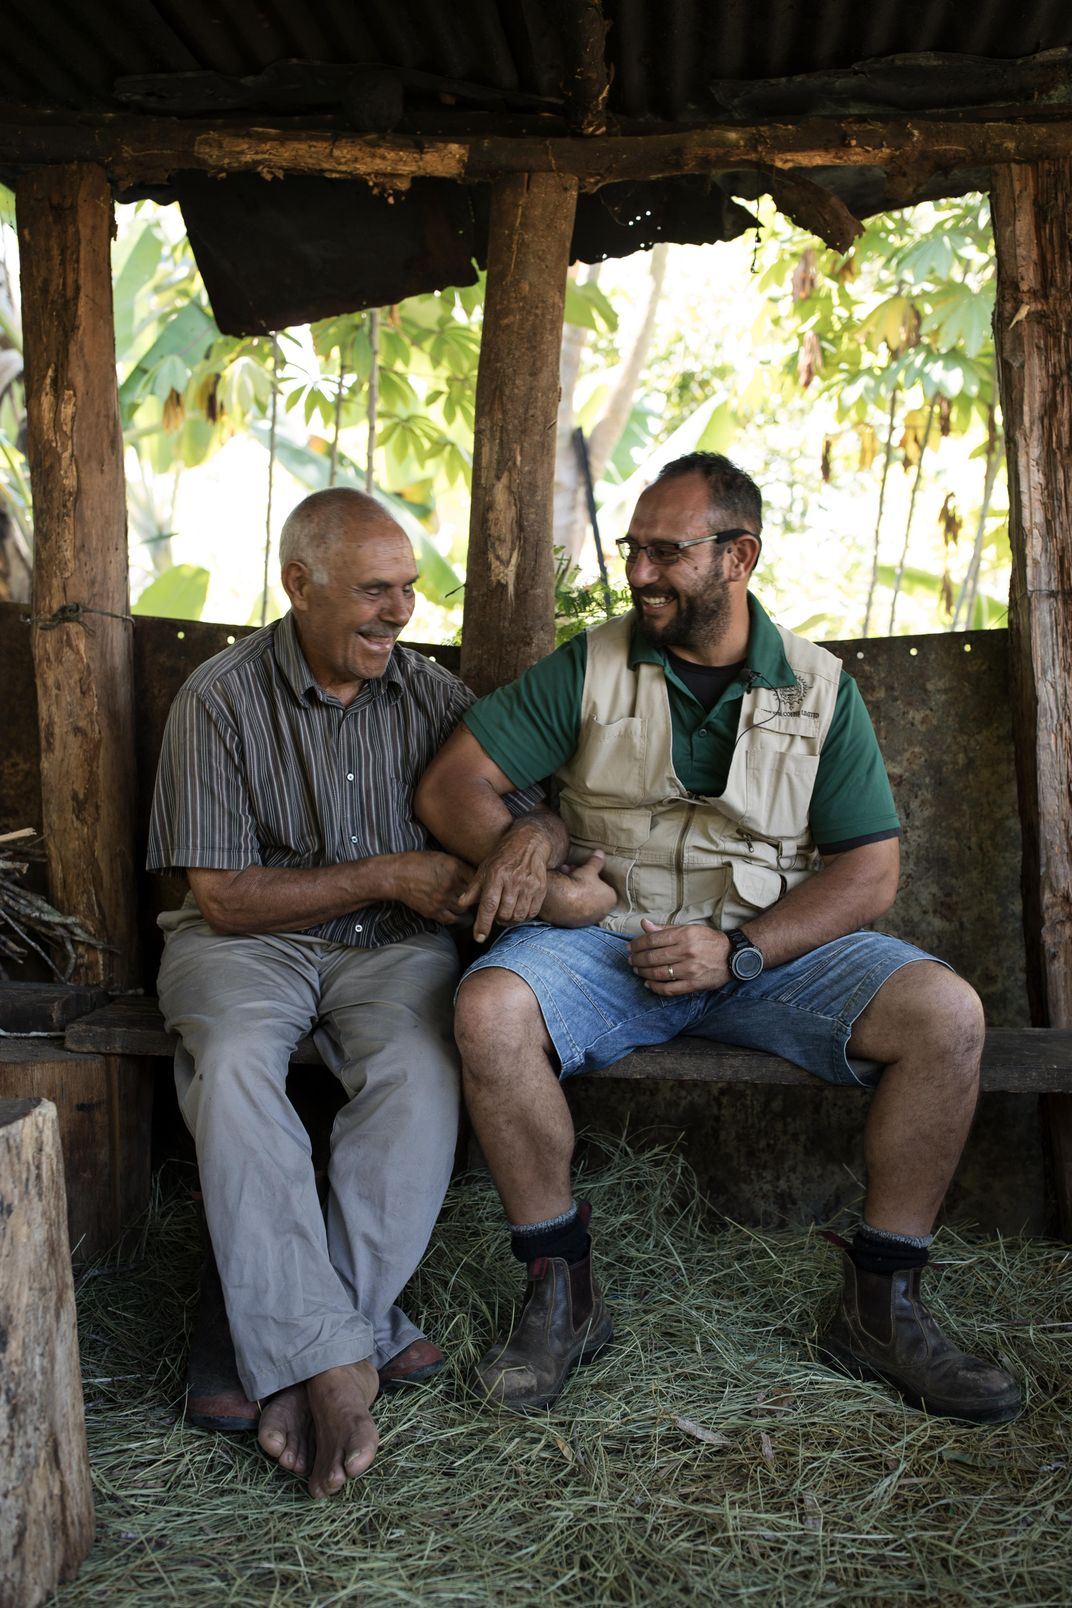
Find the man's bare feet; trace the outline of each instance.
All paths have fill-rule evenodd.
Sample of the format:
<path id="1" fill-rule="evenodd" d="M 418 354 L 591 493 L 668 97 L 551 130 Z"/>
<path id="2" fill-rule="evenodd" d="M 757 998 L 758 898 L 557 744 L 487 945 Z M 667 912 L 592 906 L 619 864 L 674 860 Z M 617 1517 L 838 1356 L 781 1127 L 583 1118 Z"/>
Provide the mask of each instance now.
<path id="1" fill-rule="evenodd" d="M 371 1362 L 362 1361 L 326 1370 L 308 1379 L 305 1386 L 313 1422 L 316 1448 L 314 1465 L 309 1481 L 310 1496 L 324 1497 L 336 1493 L 348 1480 L 363 1474 L 372 1463 L 378 1444 L 378 1433 L 368 1411 L 380 1388 L 377 1373 Z"/>
<path id="2" fill-rule="evenodd" d="M 262 1449 L 285 1469 L 301 1476 L 308 1475 L 312 1456 L 312 1417 L 305 1383 L 300 1383 L 280 1391 L 265 1404 L 260 1416 L 257 1438 Z"/>

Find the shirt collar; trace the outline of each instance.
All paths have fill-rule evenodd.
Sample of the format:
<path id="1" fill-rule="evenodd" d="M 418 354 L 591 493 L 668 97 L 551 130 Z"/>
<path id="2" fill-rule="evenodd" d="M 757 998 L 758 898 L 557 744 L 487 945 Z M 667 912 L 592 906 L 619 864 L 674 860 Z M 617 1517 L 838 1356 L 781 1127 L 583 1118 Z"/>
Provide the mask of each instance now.
<path id="1" fill-rule="evenodd" d="M 794 686 L 796 678 L 786 658 L 781 638 L 773 622 L 753 595 L 748 592 L 747 599 L 750 621 L 749 638 L 745 664 L 770 687 Z M 666 674 L 669 668 L 665 651 L 643 642 L 634 619 L 630 650 L 630 668 L 642 662 L 658 664 Z"/>
<path id="2" fill-rule="evenodd" d="M 273 645 L 276 661 L 288 685 L 299 702 L 307 705 L 311 696 L 327 702 L 336 702 L 320 689 L 308 666 L 300 645 L 292 610 L 275 624 Z M 395 698 L 403 691 L 403 677 L 398 661 L 398 647 L 396 646 L 381 677 L 371 679 L 365 682 L 357 699 L 363 699 L 367 690 L 369 695 L 375 697 L 387 691 Z"/>

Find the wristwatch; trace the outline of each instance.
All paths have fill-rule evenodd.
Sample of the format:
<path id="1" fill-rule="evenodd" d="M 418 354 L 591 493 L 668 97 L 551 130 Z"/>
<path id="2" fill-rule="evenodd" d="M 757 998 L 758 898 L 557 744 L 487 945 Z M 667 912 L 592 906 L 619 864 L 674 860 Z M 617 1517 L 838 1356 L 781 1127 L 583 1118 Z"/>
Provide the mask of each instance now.
<path id="1" fill-rule="evenodd" d="M 759 948 L 747 938 L 742 929 L 736 929 L 726 933 L 730 943 L 729 969 L 734 978 L 743 981 L 750 980 L 760 975 L 764 968 L 764 957 Z"/>

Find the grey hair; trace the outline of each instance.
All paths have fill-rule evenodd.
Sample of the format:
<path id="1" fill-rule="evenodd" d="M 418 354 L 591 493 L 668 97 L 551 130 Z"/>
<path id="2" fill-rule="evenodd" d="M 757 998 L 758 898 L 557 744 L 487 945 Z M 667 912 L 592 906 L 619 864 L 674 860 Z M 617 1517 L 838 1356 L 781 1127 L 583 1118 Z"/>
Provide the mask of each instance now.
<path id="1" fill-rule="evenodd" d="M 283 524 L 279 546 L 280 569 L 294 561 L 304 563 L 316 585 L 324 585 L 327 579 L 325 564 L 329 554 L 340 538 L 353 534 L 356 528 L 384 522 L 393 524 L 392 516 L 375 498 L 356 489 L 337 487 L 312 493 L 294 508 Z"/>

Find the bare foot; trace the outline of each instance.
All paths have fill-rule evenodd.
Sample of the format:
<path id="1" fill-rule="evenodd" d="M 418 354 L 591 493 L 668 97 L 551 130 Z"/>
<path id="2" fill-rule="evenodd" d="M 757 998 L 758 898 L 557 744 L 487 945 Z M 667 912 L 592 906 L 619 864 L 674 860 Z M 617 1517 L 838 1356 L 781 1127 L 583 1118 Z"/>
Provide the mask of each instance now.
<path id="1" fill-rule="evenodd" d="M 308 1489 L 313 1497 L 329 1496 L 341 1488 L 347 1480 L 363 1474 L 372 1463 L 378 1444 L 378 1433 L 368 1411 L 379 1389 L 378 1376 L 370 1361 L 363 1361 L 329 1369 L 306 1380 L 306 1388 L 315 1431 L 316 1454 Z"/>
<path id="2" fill-rule="evenodd" d="M 257 1439 L 262 1449 L 288 1471 L 303 1476 L 308 1473 L 312 1455 L 312 1420 L 306 1386 L 300 1383 L 280 1391 L 265 1404 L 260 1416 Z"/>

